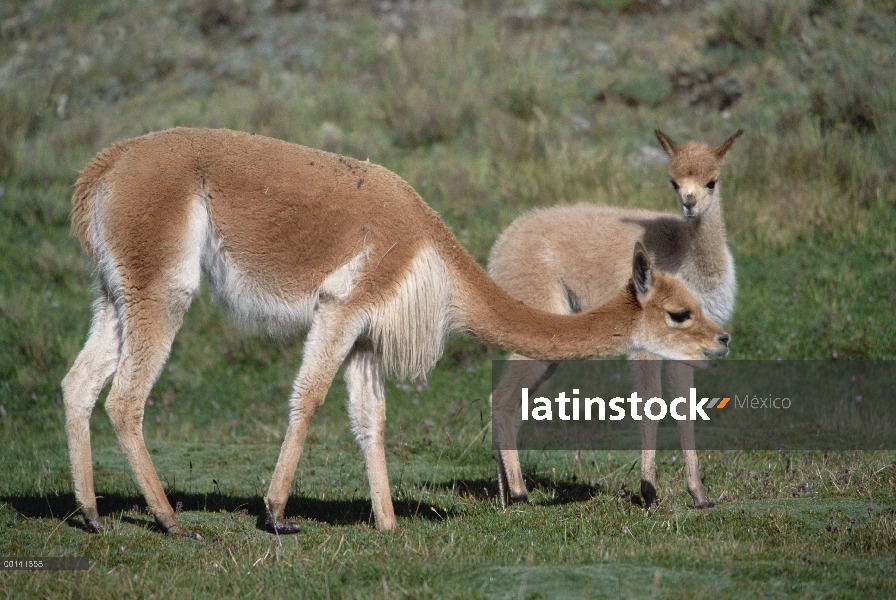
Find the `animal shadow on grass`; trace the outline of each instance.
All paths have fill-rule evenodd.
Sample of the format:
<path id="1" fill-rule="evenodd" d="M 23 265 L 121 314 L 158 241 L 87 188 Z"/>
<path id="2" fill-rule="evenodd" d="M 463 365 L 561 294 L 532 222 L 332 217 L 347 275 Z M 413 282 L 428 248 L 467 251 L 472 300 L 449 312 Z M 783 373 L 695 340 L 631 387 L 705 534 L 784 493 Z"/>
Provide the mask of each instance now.
<path id="1" fill-rule="evenodd" d="M 370 499 L 327 500 L 291 495 L 285 511 L 286 517 L 302 521 L 315 521 L 336 525 L 347 526 L 365 523 L 374 524 Z M 202 494 L 173 491 L 166 495 L 177 511 L 214 512 L 242 512 L 256 516 L 256 528 L 266 531 L 265 520 L 266 514 L 263 498 L 258 496 L 248 497 L 216 493 Z M 30 518 L 49 518 L 63 520 L 71 527 L 87 531 L 72 493 L 41 495 L 37 494 L 2 496 L 0 502 L 7 503 L 23 516 Z M 97 497 L 100 511 L 104 517 L 156 531 L 162 532 L 148 513 L 144 512 L 145 500 L 139 495 L 105 494 Z M 394 502 L 395 514 L 400 517 L 440 520 L 452 515 L 453 511 L 411 499 Z M 136 518 L 131 515 L 139 510 L 147 518 Z"/>
<path id="2" fill-rule="evenodd" d="M 601 486 L 574 480 L 572 481 L 557 480 L 529 473 L 524 476 L 529 491 L 539 491 L 545 494 L 548 498 L 538 503 L 545 505 L 561 505 L 587 501 L 595 497 L 609 494 L 608 490 Z M 433 484 L 434 488 L 445 490 L 452 490 L 455 494 L 481 500 L 498 497 L 499 493 L 498 482 L 493 479 L 457 479 L 441 483 Z"/>

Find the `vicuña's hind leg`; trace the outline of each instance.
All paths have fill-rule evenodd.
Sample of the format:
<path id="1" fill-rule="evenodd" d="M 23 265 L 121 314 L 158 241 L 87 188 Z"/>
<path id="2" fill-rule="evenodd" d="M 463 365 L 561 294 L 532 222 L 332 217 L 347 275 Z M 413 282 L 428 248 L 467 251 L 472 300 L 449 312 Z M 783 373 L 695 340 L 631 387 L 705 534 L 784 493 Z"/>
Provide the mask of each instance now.
<path id="1" fill-rule="evenodd" d="M 119 347 L 120 341 L 118 323 L 114 307 L 104 293 L 96 302 L 93 322 L 88 340 L 62 384 L 66 418 L 66 428 L 76 499 L 90 530 L 98 531 L 106 528 L 99 516 L 94 487 L 89 419 L 101 391 L 115 371 L 119 360 Z"/>
<path id="2" fill-rule="evenodd" d="M 690 420 L 678 421 L 678 427 L 685 467 L 687 487 L 696 508 L 706 508 L 714 506 L 707 499 L 705 489 L 700 478 L 694 431 L 694 422 Z M 671 398 L 680 397 L 687 397 L 694 381 L 694 371 L 692 367 L 681 363 L 673 362 L 666 362 L 666 368 Z"/>
<path id="3" fill-rule="evenodd" d="M 311 422 L 325 396 L 340 365 L 348 354 L 363 328 L 359 315 L 336 303 L 321 304 L 315 315 L 305 343 L 301 369 L 295 381 L 290 403 L 289 423 L 286 434 L 265 501 L 267 509 L 267 526 L 273 533 L 294 533 L 300 530 L 300 525 L 285 519 L 284 514 L 290 488 Z"/>
<path id="4" fill-rule="evenodd" d="M 657 427 L 659 422 L 648 419 L 643 419 L 640 426 L 642 449 L 640 490 L 643 503 L 648 508 L 656 505 L 656 468 L 655 463 Z M 644 352 L 637 352 L 632 354 L 632 371 L 634 378 L 635 388 L 643 400 L 653 397 L 661 397 L 661 361 L 654 355 Z"/>
<path id="5" fill-rule="evenodd" d="M 168 356 L 174 336 L 179 328 L 190 301 L 190 295 L 186 293 L 183 297 L 143 298 L 125 303 L 121 357 L 105 406 L 121 446 L 137 482 L 147 501 L 149 511 L 154 515 L 157 523 L 168 533 L 196 539 L 201 537 L 181 527 L 165 494 L 145 444 L 142 425 L 146 400 Z"/>
<path id="6" fill-rule="evenodd" d="M 365 456 L 370 488 L 372 506 L 378 530 L 393 530 L 397 525 L 392 502 L 384 445 L 386 411 L 383 367 L 380 357 L 368 350 L 356 349 L 348 358 L 345 369 L 345 378 L 348 390 L 348 407 L 352 430 Z"/>
<path id="7" fill-rule="evenodd" d="M 494 452 L 497 463 L 499 488 L 502 504 L 506 507 L 514 503 L 528 503 L 528 494 L 522 472 L 517 447 L 517 435 L 521 417 L 520 390 L 525 387 L 529 389 L 529 398 L 534 397 L 556 371 L 556 363 L 530 360 L 518 355 L 512 355 L 492 396 L 492 402 L 495 448 Z"/>

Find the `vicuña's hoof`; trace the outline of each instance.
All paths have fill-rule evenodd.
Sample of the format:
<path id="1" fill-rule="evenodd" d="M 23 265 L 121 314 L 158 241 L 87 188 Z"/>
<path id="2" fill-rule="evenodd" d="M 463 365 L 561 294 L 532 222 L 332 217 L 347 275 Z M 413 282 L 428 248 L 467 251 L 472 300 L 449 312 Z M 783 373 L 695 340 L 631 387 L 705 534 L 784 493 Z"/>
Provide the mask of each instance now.
<path id="1" fill-rule="evenodd" d="M 294 534 L 300 532 L 302 528 L 300 524 L 296 522 L 288 520 L 282 517 L 274 516 L 269 514 L 266 521 L 266 528 L 271 533 L 282 535 Z"/>
<path id="2" fill-rule="evenodd" d="M 188 539 L 199 540 L 203 539 L 201 535 L 192 531 L 183 528 L 177 525 L 165 529 L 169 535 L 174 535 L 183 537 Z"/>
<path id="3" fill-rule="evenodd" d="M 527 493 L 519 496 L 509 496 L 507 500 L 507 507 L 515 504 L 530 504 L 530 502 Z"/>
<path id="4" fill-rule="evenodd" d="M 655 486 L 650 482 L 642 480 L 641 483 L 641 499 L 643 507 L 649 509 L 658 506 Z"/>
<path id="5" fill-rule="evenodd" d="M 398 527 L 397 521 L 393 517 L 393 519 L 386 521 L 382 523 L 377 523 L 377 530 L 381 532 L 390 532 L 397 531 Z"/>
<path id="6" fill-rule="evenodd" d="M 691 495 L 694 503 L 694 507 L 700 509 L 707 508 L 711 508 L 715 506 L 714 503 L 707 500 L 704 490 L 701 489 L 695 492 L 690 490 L 688 491 Z"/>
<path id="7" fill-rule="evenodd" d="M 97 517 L 93 518 L 85 516 L 85 523 L 88 531 L 92 533 L 98 533 L 106 531 L 112 531 L 114 527 L 111 521 Z"/>

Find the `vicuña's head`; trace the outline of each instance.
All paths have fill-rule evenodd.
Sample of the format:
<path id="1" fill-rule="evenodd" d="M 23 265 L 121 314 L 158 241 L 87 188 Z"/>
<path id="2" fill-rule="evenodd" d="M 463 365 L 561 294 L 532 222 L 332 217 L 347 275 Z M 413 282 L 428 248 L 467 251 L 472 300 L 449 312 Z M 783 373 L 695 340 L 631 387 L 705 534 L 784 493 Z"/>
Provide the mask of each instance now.
<path id="1" fill-rule="evenodd" d="M 694 217 L 711 212 L 718 203 L 718 183 L 720 170 L 724 159 L 733 144 L 742 134 L 744 130 L 738 130 L 717 148 L 703 142 L 688 142 L 679 146 L 660 130 L 655 130 L 655 134 L 663 148 L 671 158 L 669 165 L 670 180 L 678 196 L 685 217 Z"/>
<path id="2" fill-rule="evenodd" d="M 637 347 L 667 359 L 701 361 L 705 354 L 721 358 L 727 355 L 730 336 L 703 312 L 699 301 L 680 279 L 668 273 L 653 270 L 648 252 L 639 240 L 634 248 L 632 284 L 642 309 L 634 340 Z"/>

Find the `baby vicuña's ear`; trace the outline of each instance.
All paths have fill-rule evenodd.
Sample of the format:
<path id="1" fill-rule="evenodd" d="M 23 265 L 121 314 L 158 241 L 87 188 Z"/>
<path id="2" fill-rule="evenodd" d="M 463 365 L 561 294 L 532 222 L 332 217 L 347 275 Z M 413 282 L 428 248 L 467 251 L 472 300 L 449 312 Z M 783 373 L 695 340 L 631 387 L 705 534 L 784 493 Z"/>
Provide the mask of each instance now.
<path id="1" fill-rule="evenodd" d="M 670 157 L 673 157 L 679 148 L 677 144 L 673 141 L 664 133 L 657 128 L 654 132 L 661 145 L 666 152 Z"/>
<path id="2" fill-rule="evenodd" d="M 734 142 L 743 134 L 743 130 L 741 129 L 732 134 L 725 142 L 724 141 L 721 145 L 714 149 L 714 154 L 719 158 L 717 159 L 722 160 L 730 149 Z"/>

